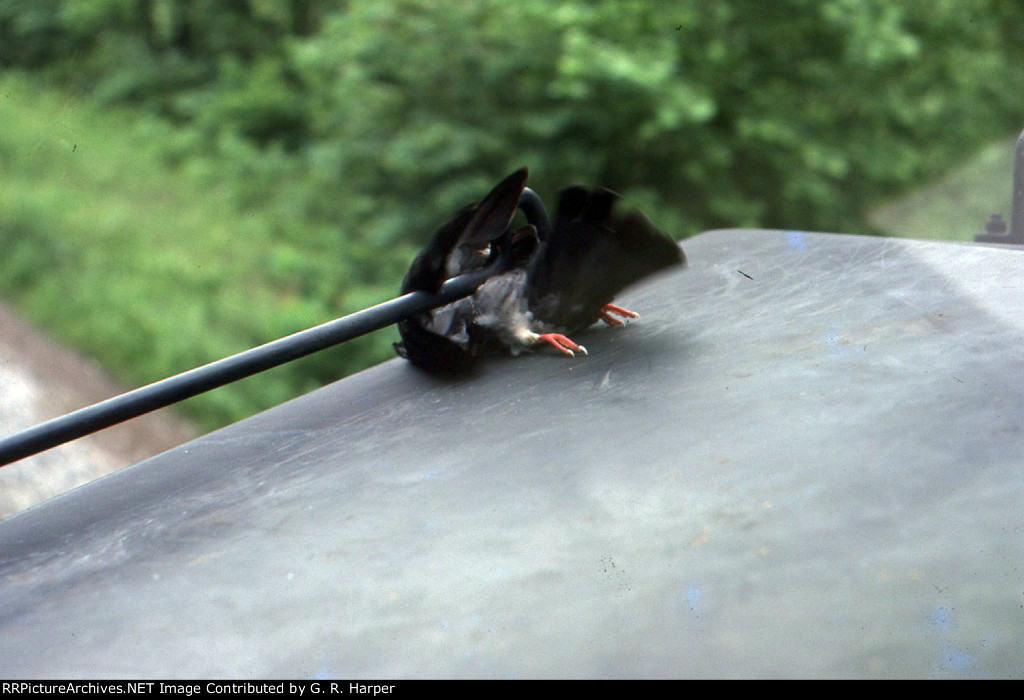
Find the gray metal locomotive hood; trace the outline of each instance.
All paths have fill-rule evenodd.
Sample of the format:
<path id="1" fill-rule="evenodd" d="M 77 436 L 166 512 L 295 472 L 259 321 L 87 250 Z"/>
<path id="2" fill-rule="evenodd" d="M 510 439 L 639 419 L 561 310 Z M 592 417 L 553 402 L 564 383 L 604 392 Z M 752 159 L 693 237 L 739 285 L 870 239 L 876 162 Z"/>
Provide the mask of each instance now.
<path id="1" fill-rule="evenodd" d="M 396 359 L 134 466 L 0 523 L 0 677 L 870 677 L 1019 677 L 1024 675 L 1024 258 L 1019 251 L 964 245 L 798 232 L 733 230 L 708 232 L 686 242 L 690 270 L 654 279 L 621 298 L 644 316 L 625 329 L 595 328 L 581 337 L 591 355 L 569 359 L 549 353 L 488 361 L 470 380 L 440 381 Z"/>

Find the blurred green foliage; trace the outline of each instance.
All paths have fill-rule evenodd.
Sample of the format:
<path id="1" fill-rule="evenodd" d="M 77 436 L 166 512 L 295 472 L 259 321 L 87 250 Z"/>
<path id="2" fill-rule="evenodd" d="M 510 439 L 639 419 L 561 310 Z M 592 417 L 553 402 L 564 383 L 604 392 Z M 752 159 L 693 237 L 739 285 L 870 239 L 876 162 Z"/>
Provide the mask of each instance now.
<path id="1" fill-rule="evenodd" d="M 1010 218 L 1013 192 L 1012 179 L 1018 135 L 1009 138 L 999 139 L 978 151 L 963 163 L 944 174 L 940 180 L 931 182 L 893 201 L 885 203 L 869 213 L 868 221 L 884 235 L 930 240 L 950 240 L 973 242 L 976 234 L 985 232 L 985 227 L 993 213 L 1001 213 L 1007 222 Z"/>
<path id="2" fill-rule="evenodd" d="M 441 3 L 425 0 L 0 0 L 0 124 L 0 167 L 6 187 L 0 198 L 0 291 L 135 382 L 150 381 L 393 296 L 408 262 L 436 224 L 513 168 L 529 164 L 542 195 L 574 180 L 618 188 L 676 238 L 720 226 L 760 226 L 865 232 L 868 208 L 951 166 L 977 146 L 1020 127 L 1024 98 L 1020 73 L 1024 6 L 999 0 L 934 0 L 923 4 L 870 0 L 779 0 L 772 3 L 492 0 Z M 389 334 L 384 333 L 190 402 L 190 408 L 208 427 L 230 420 L 387 357 Z"/>

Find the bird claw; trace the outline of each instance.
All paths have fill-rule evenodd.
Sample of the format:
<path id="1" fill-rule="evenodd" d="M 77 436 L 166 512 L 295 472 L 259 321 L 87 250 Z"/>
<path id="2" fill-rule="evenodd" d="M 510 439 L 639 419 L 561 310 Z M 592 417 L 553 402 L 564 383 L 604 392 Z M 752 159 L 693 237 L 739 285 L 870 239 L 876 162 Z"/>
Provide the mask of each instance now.
<path id="1" fill-rule="evenodd" d="M 585 347 L 576 343 L 566 336 L 559 333 L 546 333 L 538 336 L 537 342 L 547 342 L 553 346 L 562 353 L 571 357 L 575 357 L 575 351 L 583 355 L 588 355 L 587 351 Z"/>
<path id="2" fill-rule="evenodd" d="M 613 326 L 621 326 L 626 325 L 624 319 L 639 319 L 640 315 L 638 313 L 617 305 L 609 303 L 603 306 L 599 312 L 599 317 L 607 324 Z M 617 316 L 622 318 L 615 318 Z"/>

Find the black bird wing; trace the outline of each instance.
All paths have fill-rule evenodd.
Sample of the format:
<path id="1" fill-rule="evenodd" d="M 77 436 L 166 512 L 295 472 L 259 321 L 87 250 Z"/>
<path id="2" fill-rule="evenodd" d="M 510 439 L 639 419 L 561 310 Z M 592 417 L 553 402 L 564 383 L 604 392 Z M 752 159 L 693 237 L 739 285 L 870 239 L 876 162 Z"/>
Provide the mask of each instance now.
<path id="1" fill-rule="evenodd" d="M 685 256 L 677 243 L 657 229 L 641 212 L 632 211 L 619 218 L 612 213 L 619 195 L 607 189 L 591 190 L 581 186 L 570 186 L 561 193 L 555 223 L 548 239 L 543 241 L 530 266 L 527 283 L 529 308 L 536 319 L 564 332 L 572 333 L 587 327 L 597 320 L 602 307 L 610 303 L 622 289 L 648 276 L 671 266 L 685 264 Z"/>
<path id="2" fill-rule="evenodd" d="M 445 280 L 486 266 L 492 252 L 490 246 L 504 236 L 515 213 L 529 174 L 529 169 L 524 167 L 503 179 L 478 203 L 466 207 L 458 212 L 435 232 L 425 247 L 413 262 L 402 284 L 401 292 L 422 291 L 437 292 Z"/>
<path id="3" fill-rule="evenodd" d="M 446 279 L 483 268 L 502 252 L 508 258 L 522 258 L 532 252 L 531 239 L 532 226 L 511 232 L 510 225 L 528 178 L 528 168 L 522 168 L 502 180 L 478 203 L 462 209 L 437 230 L 411 265 L 401 287 L 402 294 L 416 291 L 437 292 Z M 403 342 L 393 344 L 399 355 L 432 372 L 446 374 L 465 373 L 472 366 L 475 354 L 469 329 L 474 315 L 472 298 L 467 298 L 399 322 L 398 327 Z"/>

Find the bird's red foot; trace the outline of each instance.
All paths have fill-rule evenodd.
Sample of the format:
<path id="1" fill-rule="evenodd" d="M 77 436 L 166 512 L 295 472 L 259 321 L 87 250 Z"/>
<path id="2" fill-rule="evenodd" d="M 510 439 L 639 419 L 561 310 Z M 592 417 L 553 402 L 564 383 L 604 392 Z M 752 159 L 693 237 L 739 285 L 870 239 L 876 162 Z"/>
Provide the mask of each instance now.
<path id="1" fill-rule="evenodd" d="M 549 343 L 562 353 L 572 357 L 575 356 L 575 352 L 579 352 L 583 355 L 587 355 L 587 351 L 585 347 L 576 343 L 566 336 L 559 333 L 547 333 L 539 335 L 536 342 L 545 342 Z"/>
<path id="2" fill-rule="evenodd" d="M 603 306 L 599 312 L 599 317 L 606 323 L 613 326 L 619 326 L 626 325 L 624 319 L 637 319 L 641 317 L 638 313 L 617 305 L 609 303 Z"/>

